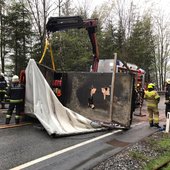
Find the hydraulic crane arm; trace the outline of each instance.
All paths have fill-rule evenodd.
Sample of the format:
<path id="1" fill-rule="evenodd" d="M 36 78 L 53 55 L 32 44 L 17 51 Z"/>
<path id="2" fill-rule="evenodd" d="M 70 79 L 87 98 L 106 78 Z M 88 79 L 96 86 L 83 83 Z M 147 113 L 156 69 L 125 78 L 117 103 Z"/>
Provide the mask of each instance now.
<path id="1" fill-rule="evenodd" d="M 84 20 L 79 16 L 71 16 L 67 17 L 50 17 L 46 26 L 47 32 L 54 32 L 62 30 L 78 28 L 76 29 L 85 28 L 88 32 L 89 37 L 92 45 L 93 55 L 93 61 L 92 70 L 93 72 L 97 72 L 98 67 L 99 55 L 98 47 L 96 37 L 97 19 L 90 19 Z"/>

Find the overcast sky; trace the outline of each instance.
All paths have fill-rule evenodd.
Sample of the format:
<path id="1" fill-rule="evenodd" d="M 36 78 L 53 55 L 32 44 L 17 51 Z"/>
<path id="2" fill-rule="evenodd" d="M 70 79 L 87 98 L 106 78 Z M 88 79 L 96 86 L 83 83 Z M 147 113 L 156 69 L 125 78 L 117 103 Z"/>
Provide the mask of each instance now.
<path id="1" fill-rule="evenodd" d="M 134 5 L 135 4 L 137 8 L 140 13 L 141 17 L 142 15 L 142 14 L 149 10 L 155 16 L 160 16 L 159 13 L 161 9 L 162 12 L 160 13 L 165 15 L 169 17 L 167 17 L 170 22 L 170 0 L 133 0 Z M 90 17 L 95 8 L 100 9 L 100 8 L 103 4 L 106 5 L 110 6 L 113 2 L 124 2 L 122 3 L 125 8 L 129 8 L 130 7 L 130 3 L 132 0 L 72 0 L 72 3 L 73 7 L 77 8 L 81 7 L 85 8 L 84 11 L 85 9 L 88 13 L 89 14 L 88 17 Z M 51 13 L 51 16 L 58 16 L 58 9 L 57 9 L 52 12 L 54 13 Z M 58 2 L 58 0 L 47 0 L 51 2 L 53 1 L 57 2 L 55 4 L 59 3 Z M 109 13 L 108 15 L 115 16 L 117 16 L 113 14 L 115 13 Z M 107 11 L 102 11 L 104 12 L 107 14 Z"/>
<path id="2" fill-rule="evenodd" d="M 148 6 L 153 7 L 156 9 L 161 9 L 167 13 L 169 13 L 170 15 L 170 0 L 133 0 L 134 3 L 142 7 L 141 8 L 141 9 L 145 9 L 147 5 Z M 79 5 L 88 4 L 90 10 L 92 10 L 96 7 L 98 7 L 102 5 L 104 3 L 109 3 L 109 1 L 115 2 L 114 1 L 114 0 L 73 0 L 75 5 Z M 125 3 L 131 2 L 131 0 L 123 0 L 127 2 Z M 115 0 L 116 1 L 118 0 Z"/>
<path id="3" fill-rule="evenodd" d="M 84 6 L 86 3 L 86 7 L 87 7 L 89 11 L 93 11 L 95 7 L 99 7 L 104 3 L 109 1 L 107 0 L 73 0 L 75 6 Z"/>

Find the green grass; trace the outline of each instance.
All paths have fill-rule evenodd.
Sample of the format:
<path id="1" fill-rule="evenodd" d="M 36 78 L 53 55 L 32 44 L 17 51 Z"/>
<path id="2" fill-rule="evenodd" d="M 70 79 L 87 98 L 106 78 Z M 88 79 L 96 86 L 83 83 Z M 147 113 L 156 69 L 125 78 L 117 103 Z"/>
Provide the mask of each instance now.
<path id="1" fill-rule="evenodd" d="M 155 151 L 159 151 L 160 153 L 162 150 L 162 155 L 157 158 L 158 159 L 152 159 L 151 157 L 151 159 L 147 165 L 142 169 L 146 170 L 150 170 L 155 169 L 168 161 L 170 161 L 170 136 L 165 134 L 164 134 L 161 140 L 160 140 L 155 143 L 155 141 L 151 141 L 154 143 L 154 147 L 151 148 L 155 150 Z M 162 169 L 166 170 L 170 170 L 170 164 L 169 164 L 164 168 Z"/>
<path id="2" fill-rule="evenodd" d="M 165 149 L 170 150 L 170 138 L 164 138 L 164 139 L 158 142 L 158 146 L 159 146 L 163 149 Z"/>
<path id="3" fill-rule="evenodd" d="M 156 159 L 150 161 L 146 166 L 147 167 L 142 168 L 145 170 L 153 170 L 157 168 L 163 164 L 168 161 L 170 161 L 170 153 L 167 152 L 167 153 Z M 170 167 L 169 165 L 169 168 L 169 169 L 167 169 L 168 168 L 167 166 L 166 169 L 166 170 L 167 170 L 170 170 Z"/>
<path id="4" fill-rule="evenodd" d="M 162 169 L 163 170 L 170 170 L 170 165 L 169 163 L 167 167 Z"/>
<path id="5" fill-rule="evenodd" d="M 132 151 L 129 153 L 132 158 L 138 160 L 144 160 L 144 161 L 148 159 L 144 154 L 137 151 Z"/>

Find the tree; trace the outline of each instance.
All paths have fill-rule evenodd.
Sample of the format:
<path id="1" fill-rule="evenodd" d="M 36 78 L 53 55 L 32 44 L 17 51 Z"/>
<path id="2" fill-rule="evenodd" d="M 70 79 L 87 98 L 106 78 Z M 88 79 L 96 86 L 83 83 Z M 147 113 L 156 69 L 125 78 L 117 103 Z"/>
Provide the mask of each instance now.
<path id="1" fill-rule="evenodd" d="M 33 53 L 35 60 L 39 60 L 43 52 L 45 39 L 46 37 L 46 26 L 47 18 L 49 14 L 49 12 L 51 5 L 44 0 L 41 1 L 37 0 L 31 1 L 33 0 L 26 0 L 28 7 L 25 8 L 29 11 L 30 11 L 32 19 L 31 22 L 34 29 L 35 36 L 34 39 L 34 43 L 35 47 L 33 49 Z M 34 51 L 35 50 L 37 51 Z"/>
<path id="2" fill-rule="evenodd" d="M 116 27 L 116 38 L 115 40 L 117 45 L 118 55 L 119 59 L 123 60 L 127 62 L 130 56 L 128 56 L 127 47 L 127 41 L 128 39 L 131 35 L 133 30 L 133 26 L 138 18 L 139 16 L 138 12 L 137 11 L 138 9 L 133 0 L 126 2 L 126 0 L 116 0 L 114 8 L 112 12 L 113 18 L 112 16 L 113 23 Z"/>
<path id="3" fill-rule="evenodd" d="M 30 49 L 31 39 L 32 31 L 31 33 L 32 27 L 30 21 L 30 16 L 29 18 L 30 13 L 27 10 L 26 11 L 23 3 L 19 3 L 13 2 L 9 7 L 7 15 L 7 21 L 8 27 L 7 27 L 9 35 L 8 34 L 7 47 L 11 52 L 10 59 L 12 60 L 13 72 L 15 74 L 19 74 L 20 70 L 26 67 L 28 59 L 30 56 Z"/>
<path id="4" fill-rule="evenodd" d="M 62 12 L 63 17 L 64 16 L 67 16 L 74 15 L 74 11 L 75 13 L 74 8 L 71 7 L 72 0 L 65 0 L 67 1 L 63 2 L 63 4 L 61 8 Z M 61 15 L 60 13 L 59 16 Z"/>
<path id="5" fill-rule="evenodd" d="M 91 45 L 89 41 L 88 34 L 85 29 L 79 29 L 81 30 L 75 29 L 73 30 L 62 31 L 62 33 L 60 36 L 60 32 L 57 32 L 53 34 L 52 42 L 53 50 L 57 65 L 57 70 L 74 71 L 89 71 L 90 69 L 90 64 L 92 64 L 92 56 Z M 59 41 L 59 38 L 61 35 L 62 37 L 61 41 Z M 62 54 L 62 58 L 61 59 L 60 53 Z M 62 52 L 60 51 L 61 49 L 62 51 Z"/>
<path id="6" fill-rule="evenodd" d="M 130 56 L 128 59 L 128 61 L 137 65 L 147 71 L 147 76 L 148 76 L 150 68 L 152 65 L 154 61 L 154 46 L 154 37 L 152 32 L 152 28 L 151 19 L 149 16 L 145 16 L 142 20 L 138 20 L 134 25 L 134 27 L 131 35 L 128 41 L 128 56 Z"/>
<path id="7" fill-rule="evenodd" d="M 101 32 L 101 36 L 99 36 L 100 44 L 99 42 L 100 56 L 104 59 L 113 59 L 113 52 L 115 52 L 119 54 L 118 46 L 116 41 L 117 37 L 116 38 L 117 33 L 117 29 L 113 24 L 111 20 L 110 23 L 107 24 L 105 30 Z"/>
<path id="8" fill-rule="evenodd" d="M 155 54 L 155 68 L 157 83 L 160 89 L 163 90 L 164 88 L 164 83 L 166 79 L 166 74 L 168 65 L 168 61 L 170 52 L 170 46 L 169 42 L 170 38 L 169 29 L 167 24 L 166 17 L 163 15 L 159 14 L 159 17 L 155 17 L 154 19 L 155 23 L 155 30 L 154 28 L 155 34 Z"/>
<path id="9" fill-rule="evenodd" d="M 106 22 L 109 18 L 109 14 L 113 6 L 112 2 L 111 4 L 110 2 L 109 5 L 105 3 L 106 4 L 103 4 L 99 7 L 94 8 L 94 10 L 89 18 L 96 19 L 97 19 L 96 37 L 97 42 L 98 46 L 99 54 L 99 58 L 113 58 L 114 46 L 113 42 L 114 38 L 114 36 L 113 38 L 115 28 L 112 24 L 112 21 L 110 20 L 107 22 Z"/>
<path id="10" fill-rule="evenodd" d="M 4 74 L 5 70 L 5 15 L 4 13 L 5 9 L 4 11 L 5 6 L 5 2 L 6 1 L 2 0 L 0 2 L 0 50 L 1 66 L 1 70 Z"/>
<path id="11" fill-rule="evenodd" d="M 57 59 L 56 61 L 57 65 L 57 68 L 61 70 L 84 71 L 88 71 L 90 70 L 90 66 L 92 63 L 93 58 L 92 57 L 92 49 L 90 40 L 88 36 L 88 34 L 85 28 L 83 29 L 77 30 L 79 29 L 67 30 L 63 30 L 65 31 L 55 33 L 52 38 L 53 48 L 54 54 Z M 82 9 L 84 8 L 79 8 L 78 13 L 77 15 L 82 14 L 81 16 L 83 19 L 87 19 L 86 12 Z M 69 3 L 66 4 L 62 6 L 65 7 L 64 6 L 68 7 L 63 10 L 66 11 L 68 16 L 72 14 L 70 10 L 70 8 Z M 100 31 L 100 24 L 97 30 L 97 35 Z M 93 12 L 93 16 L 90 18 L 96 18 Z"/>

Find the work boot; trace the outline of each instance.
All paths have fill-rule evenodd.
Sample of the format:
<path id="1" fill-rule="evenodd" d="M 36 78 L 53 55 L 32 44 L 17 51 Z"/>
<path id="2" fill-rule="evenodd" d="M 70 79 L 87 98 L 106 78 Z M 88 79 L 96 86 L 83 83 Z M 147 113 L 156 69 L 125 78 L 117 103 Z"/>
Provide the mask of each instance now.
<path id="1" fill-rule="evenodd" d="M 153 127 L 154 126 L 153 121 L 151 124 L 150 122 L 150 127 Z"/>
<path id="2" fill-rule="evenodd" d="M 19 124 L 20 120 L 20 115 L 16 114 L 15 117 L 15 124 Z"/>
<path id="3" fill-rule="evenodd" d="M 10 119 L 12 118 L 6 118 L 6 120 L 5 124 L 9 124 L 10 123 Z"/>
<path id="4" fill-rule="evenodd" d="M 158 128 L 161 128 L 161 125 L 160 127 L 158 123 L 155 123 L 154 126 Z"/>
<path id="5" fill-rule="evenodd" d="M 15 119 L 15 124 L 19 124 L 19 119 Z"/>
<path id="6" fill-rule="evenodd" d="M 5 109 L 5 105 L 3 103 L 1 109 Z"/>
<path id="7" fill-rule="evenodd" d="M 5 124 L 9 124 L 11 119 L 12 112 L 10 111 L 8 111 L 6 115 L 6 120 Z"/>

